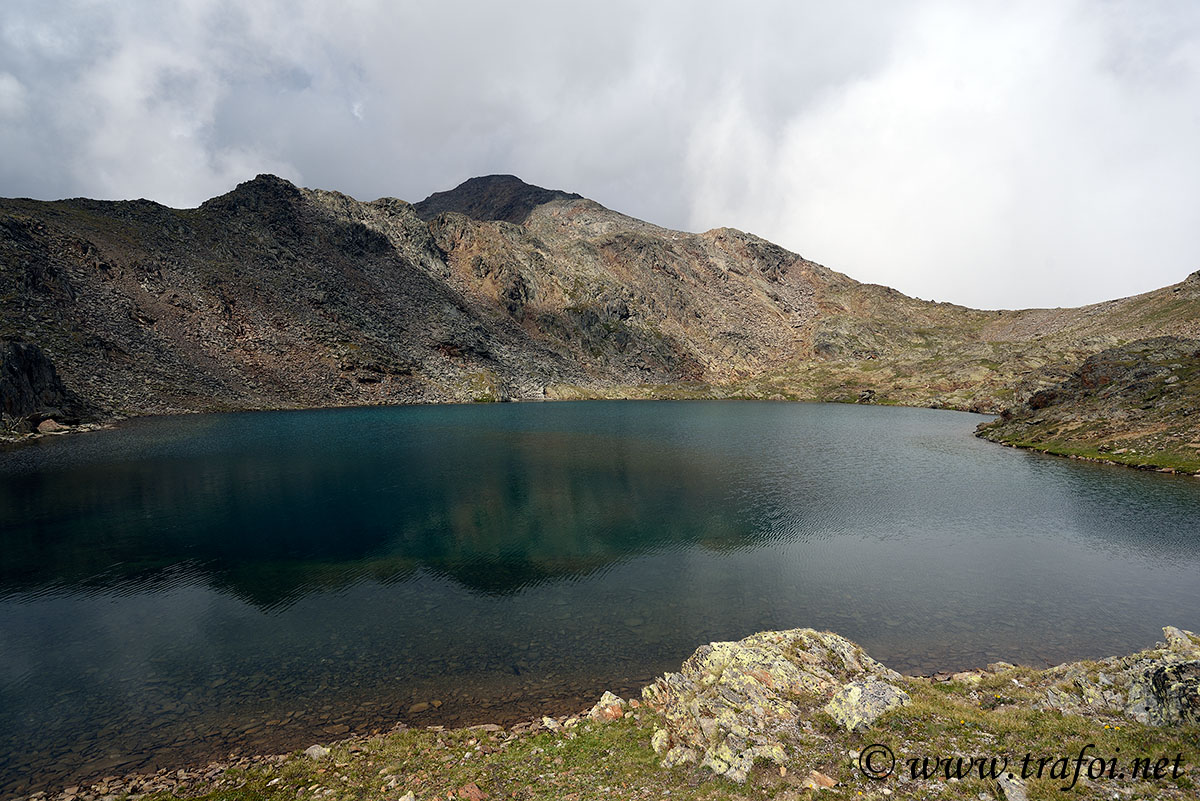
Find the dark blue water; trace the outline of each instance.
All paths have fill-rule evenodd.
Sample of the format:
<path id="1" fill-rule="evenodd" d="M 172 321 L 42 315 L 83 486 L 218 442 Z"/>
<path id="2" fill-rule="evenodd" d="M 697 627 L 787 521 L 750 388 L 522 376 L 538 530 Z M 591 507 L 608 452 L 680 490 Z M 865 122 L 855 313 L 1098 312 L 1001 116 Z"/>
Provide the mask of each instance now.
<path id="1" fill-rule="evenodd" d="M 607 689 L 629 693 L 709 640 L 739 638 L 757 630 L 805 626 L 837 630 L 895 668 L 917 673 L 977 666 L 998 659 L 1037 665 L 1131 651 L 1154 644 L 1164 624 L 1200 629 L 1200 481 L 1022 453 L 973 438 L 980 416 L 920 409 L 769 403 L 592 402 L 258 413 L 141 420 L 109 432 L 42 440 L 0 455 L 0 796 L 81 777 L 299 746 L 391 725 L 509 721 L 541 711 L 578 709 Z M 410 705 L 436 700 L 439 707 L 410 714 Z"/>

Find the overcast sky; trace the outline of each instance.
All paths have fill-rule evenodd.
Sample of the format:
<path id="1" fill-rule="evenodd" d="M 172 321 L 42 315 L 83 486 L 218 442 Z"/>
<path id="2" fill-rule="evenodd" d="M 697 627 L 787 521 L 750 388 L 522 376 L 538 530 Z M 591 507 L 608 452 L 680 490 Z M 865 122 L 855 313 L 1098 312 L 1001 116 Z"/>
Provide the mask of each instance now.
<path id="1" fill-rule="evenodd" d="M 193 206 L 261 172 L 273 172 L 306 186 L 341 190 L 361 199 L 395 196 L 414 201 L 479 174 L 512 173 L 538 185 L 578 192 L 620 211 L 670 227 L 697 230 L 726 225 L 748 230 L 859 279 L 887 284 L 918 297 L 989 307 L 1074 305 L 1137 293 L 1178 281 L 1200 267 L 1200 2 L 1175 2 L 760 2 L 437 2 L 291 0 L 64 2 L 4 0 L 0 25 L 0 196 L 150 198 L 174 206 Z"/>

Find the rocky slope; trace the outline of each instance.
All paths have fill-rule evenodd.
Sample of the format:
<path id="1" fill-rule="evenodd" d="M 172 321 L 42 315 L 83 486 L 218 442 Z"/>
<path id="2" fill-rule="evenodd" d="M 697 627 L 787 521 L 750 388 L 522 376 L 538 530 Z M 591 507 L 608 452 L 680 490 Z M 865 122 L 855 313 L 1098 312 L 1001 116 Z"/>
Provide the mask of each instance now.
<path id="1" fill-rule="evenodd" d="M 621 215 L 577 195 L 532 187 L 508 175 L 476 179 L 414 205 L 390 197 L 364 203 L 333 191 L 307 190 L 265 174 L 193 209 L 170 209 L 146 200 L 116 202 L 0 200 L 0 340 L 36 345 L 47 355 L 67 389 L 98 417 L 187 411 L 559 397 L 764 397 L 885 402 L 998 411 L 1067 376 L 1083 358 L 1131 339 L 1167 335 L 1200 337 L 1200 276 L 1144 295 L 1077 309 L 982 311 L 910 298 L 886 287 L 862 284 L 747 233 L 724 228 L 697 234 L 668 230 Z"/>
<path id="2" fill-rule="evenodd" d="M 1026 403 L 1005 411 L 999 420 L 979 426 L 979 435 L 994 441 L 1066 455 L 1080 456 L 1142 467 L 1200 473 L 1200 340 L 1158 336 L 1107 349 L 1088 358 L 1072 375 L 1058 385 L 1035 392 Z"/>

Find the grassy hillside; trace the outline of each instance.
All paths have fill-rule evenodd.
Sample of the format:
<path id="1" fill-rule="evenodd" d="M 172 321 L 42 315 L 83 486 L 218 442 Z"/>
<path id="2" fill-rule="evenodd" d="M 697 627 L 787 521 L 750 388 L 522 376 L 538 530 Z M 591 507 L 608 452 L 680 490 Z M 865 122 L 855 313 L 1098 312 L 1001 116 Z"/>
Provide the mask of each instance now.
<path id="1" fill-rule="evenodd" d="M 1058 385 L 1036 392 L 1026 403 L 1006 411 L 1000 419 L 980 427 L 979 436 L 1010 445 L 1152 469 L 1200 473 L 1200 340 L 1162 337 L 1137 341 L 1090 356 L 1072 375 Z"/>

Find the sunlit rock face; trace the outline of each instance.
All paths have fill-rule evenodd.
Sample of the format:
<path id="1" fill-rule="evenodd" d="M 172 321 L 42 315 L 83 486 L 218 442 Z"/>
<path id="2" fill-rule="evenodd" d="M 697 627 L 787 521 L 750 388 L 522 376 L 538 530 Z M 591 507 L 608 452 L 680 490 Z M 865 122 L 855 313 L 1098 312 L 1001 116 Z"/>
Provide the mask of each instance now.
<path id="1" fill-rule="evenodd" d="M 787 746 L 801 744 L 806 735 L 799 723 L 824 706 L 848 684 L 866 679 L 874 682 L 899 681 L 900 675 L 871 658 L 857 645 L 836 634 L 808 629 L 758 633 L 737 642 L 718 642 L 700 647 L 682 666 L 680 672 L 666 674 L 643 691 L 644 701 L 662 713 L 666 725 L 655 732 L 652 744 L 668 766 L 693 761 L 735 781 L 744 781 L 755 760 L 764 759 L 784 765 Z"/>
<path id="2" fill-rule="evenodd" d="M 824 709 L 838 725 L 849 731 L 866 731 L 880 717 L 889 710 L 910 704 L 910 698 L 904 691 L 886 682 L 874 680 L 848 682 L 837 692 Z"/>
<path id="3" fill-rule="evenodd" d="M 910 705 L 909 695 L 898 685 L 930 679 L 907 679 L 868 656 L 858 645 L 836 634 L 805 629 L 760 632 L 737 642 L 719 642 L 699 647 L 678 672 L 665 674 L 643 690 L 643 700 L 660 714 L 664 724 L 654 731 L 651 744 L 666 766 L 695 763 L 742 783 L 758 759 L 787 767 L 790 755 L 824 738 L 811 721 L 822 713 L 847 731 L 864 732 L 890 711 Z M 1157 727 L 1200 723 L 1200 636 L 1169 626 L 1163 628 L 1166 642 L 1132 655 L 1064 664 L 1021 676 L 1021 686 L 1035 691 L 1032 707 L 1088 717 L 1124 716 Z M 974 685 L 985 675 L 1020 670 L 1006 663 L 996 663 L 983 670 L 935 676 L 932 680 Z"/>

